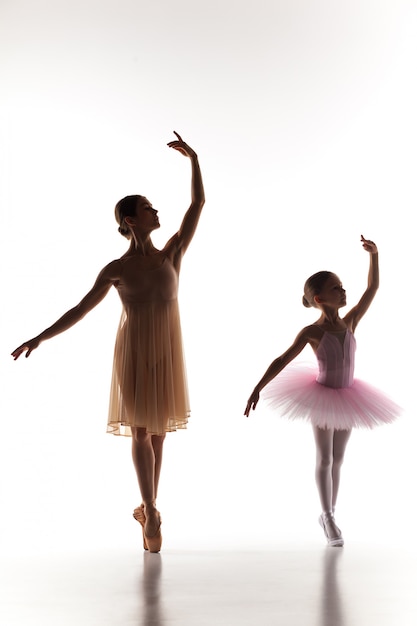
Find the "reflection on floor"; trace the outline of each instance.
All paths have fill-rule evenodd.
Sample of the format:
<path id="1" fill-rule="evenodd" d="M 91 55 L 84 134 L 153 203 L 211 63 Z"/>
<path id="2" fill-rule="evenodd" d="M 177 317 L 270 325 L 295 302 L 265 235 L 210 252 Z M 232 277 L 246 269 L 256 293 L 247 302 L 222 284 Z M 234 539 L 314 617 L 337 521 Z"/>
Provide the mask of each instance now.
<path id="1" fill-rule="evenodd" d="M 210 551 L 193 552 L 165 551 L 160 554 L 81 554 L 46 556 L 42 558 L 8 558 L 1 563 L 1 592 L 0 623 L 4 626 L 40 625 L 49 626 L 276 626 L 411 626 L 417 625 L 416 558 L 405 549 L 367 550 L 361 547 L 328 548 L 327 547 L 284 548 L 272 552 Z"/>

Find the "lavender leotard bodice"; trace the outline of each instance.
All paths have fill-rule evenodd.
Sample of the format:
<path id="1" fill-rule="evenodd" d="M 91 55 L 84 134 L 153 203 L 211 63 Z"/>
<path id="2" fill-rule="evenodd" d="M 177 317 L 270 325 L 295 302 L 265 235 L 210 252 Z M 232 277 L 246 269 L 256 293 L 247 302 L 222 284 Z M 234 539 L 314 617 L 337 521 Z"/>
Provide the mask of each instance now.
<path id="1" fill-rule="evenodd" d="M 319 371 L 317 378 L 317 382 L 328 387 L 337 388 L 345 388 L 349 387 L 353 384 L 354 376 L 354 368 L 356 345 L 356 341 L 353 334 L 350 330 L 346 330 L 333 332 L 325 331 L 316 352 L 316 356 L 318 361 Z"/>

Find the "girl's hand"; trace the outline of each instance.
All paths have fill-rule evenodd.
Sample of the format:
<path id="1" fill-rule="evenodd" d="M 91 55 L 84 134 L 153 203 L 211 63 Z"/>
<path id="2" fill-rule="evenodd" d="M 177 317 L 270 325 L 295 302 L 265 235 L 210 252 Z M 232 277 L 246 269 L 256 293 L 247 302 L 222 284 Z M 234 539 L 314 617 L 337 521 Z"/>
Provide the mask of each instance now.
<path id="1" fill-rule="evenodd" d="M 362 234 L 361 236 L 361 241 L 364 249 L 368 252 L 372 254 L 374 254 L 378 253 L 378 249 L 376 245 L 373 241 L 365 239 Z"/>
<path id="2" fill-rule="evenodd" d="M 188 156 L 189 158 L 198 157 L 194 150 L 190 147 L 184 142 L 179 134 L 175 131 L 172 132 L 176 135 L 178 139 L 174 141 L 169 142 L 167 145 L 172 148 L 180 152 L 185 156 Z"/>
<path id="3" fill-rule="evenodd" d="M 259 400 L 259 396 L 260 396 L 259 392 L 256 390 L 254 390 L 251 395 L 247 403 L 247 405 L 244 414 L 247 418 L 248 417 L 251 409 L 255 410 L 256 407 Z"/>
<path id="4" fill-rule="evenodd" d="M 22 353 L 26 352 L 25 358 L 26 357 L 27 359 L 31 353 L 31 352 L 39 346 L 40 342 L 37 338 L 34 338 L 24 343 L 12 352 L 11 355 L 13 356 L 14 360 L 17 360 Z"/>

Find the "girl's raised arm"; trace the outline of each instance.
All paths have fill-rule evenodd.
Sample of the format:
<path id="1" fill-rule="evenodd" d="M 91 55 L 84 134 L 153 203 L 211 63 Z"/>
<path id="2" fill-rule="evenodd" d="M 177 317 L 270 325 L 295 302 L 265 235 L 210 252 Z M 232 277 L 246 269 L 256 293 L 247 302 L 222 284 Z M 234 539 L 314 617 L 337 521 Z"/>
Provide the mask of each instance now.
<path id="1" fill-rule="evenodd" d="M 344 319 L 351 328 L 353 333 L 357 325 L 360 320 L 366 312 L 374 298 L 379 287 L 379 268 L 378 249 L 376 245 L 373 241 L 366 239 L 361 234 L 361 240 L 363 247 L 369 254 L 369 261 L 368 282 L 367 287 L 359 301 L 347 314 Z"/>

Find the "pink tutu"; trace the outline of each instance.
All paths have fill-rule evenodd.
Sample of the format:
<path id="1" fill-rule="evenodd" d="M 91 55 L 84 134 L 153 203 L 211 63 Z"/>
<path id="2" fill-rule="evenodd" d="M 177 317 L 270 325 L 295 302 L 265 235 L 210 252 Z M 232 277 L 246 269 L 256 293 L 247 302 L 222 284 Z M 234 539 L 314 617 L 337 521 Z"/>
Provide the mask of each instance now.
<path id="1" fill-rule="evenodd" d="M 337 430 L 349 430 L 355 427 L 372 428 L 378 425 L 391 423 L 398 418 L 402 411 L 401 407 L 378 389 L 361 380 L 355 379 L 350 386 L 341 388 L 329 387 L 317 382 L 318 369 L 312 366 L 300 364 L 293 364 L 286 368 L 263 389 L 262 396 L 271 408 L 277 410 L 290 420 L 301 419 L 309 421 L 315 426 L 324 429 L 333 428 Z"/>

